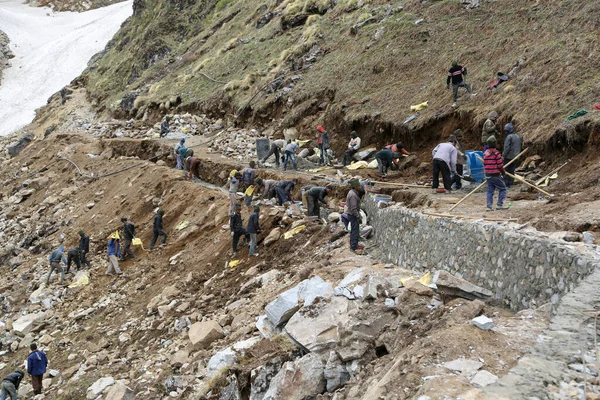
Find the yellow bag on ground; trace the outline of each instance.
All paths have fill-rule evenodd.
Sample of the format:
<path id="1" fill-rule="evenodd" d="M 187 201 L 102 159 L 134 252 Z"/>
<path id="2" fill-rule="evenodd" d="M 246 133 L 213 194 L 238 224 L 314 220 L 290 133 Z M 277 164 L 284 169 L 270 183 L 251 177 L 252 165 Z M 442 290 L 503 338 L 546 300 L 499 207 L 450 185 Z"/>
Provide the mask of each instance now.
<path id="1" fill-rule="evenodd" d="M 142 240 L 138 238 L 134 238 L 132 241 L 132 245 L 136 246 L 141 245 L 143 246 Z"/>
<path id="2" fill-rule="evenodd" d="M 284 239 L 288 239 L 292 237 L 296 234 L 300 232 L 306 228 L 306 225 L 301 225 L 289 231 L 284 234 Z"/>
<path id="3" fill-rule="evenodd" d="M 256 188 L 252 185 L 251 185 L 246 189 L 245 194 L 247 196 L 252 196 L 255 189 Z"/>
<path id="4" fill-rule="evenodd" d="M 238 264 L 239 266 L 240 260 L 233 260 L 229 262 L 228 266 L 231 268 L 233 268 L 237 266 Z"/>
<path id="5" fill-rule="evenodd" d="M 89 278 L 87 274 L 86 275 L 82 275 L 78 280 L 72 283 L 67 287 L 72 288 L 88 285 L 89 283 Z"/>
<path id="6" fill-rule="evenodd" d="M 175 228 L 177 230 L 182 230 L 189 226 L 190 224 L 190 222 L 186 220 L 184 220 L 177 224 Z"/>
<path id="7" fill-rule="evenodd" d="M 368 164 L 368 168 L 375 169 L 379 166 L 378 165 L 377 160 L 373 160 Z"/>
<path id="8" fill-rule="evenodd" d="M 299 147 L 302 147 L 303 146 L 311 140 L 296 140 L 295 142 L 297 143 Z"/>
<path id="9" fill-rule="evenodd" d="M 348 169 L 353 170 L 361 169 L 366 168 L 368 168 L 370 164 L 365 161 L 359 161 L 345 167 Z"/>
<path id="10" fill-rule="evenodd" d="M 428 107 L 428 101 L 425 101 L 425 102 L 415 105 L 411 105 L 410 108 L 411 111 L 419 111 L 423 109 Z"/>
<path id="11" fill-rule="evenodd" d="M 419 280 L 419 282 L 425 286 L 428 286 L 430 283 L 431 285 L 431 279 L 432 281 L 431 275 L 428 271 L 426 274 L 422 276 Z"/>
<path id="12" fill-rule="evenodd" d="M 409 276 L 411 277 L 400 278 L 400 282 L 404 285 L 405 282 L 409 280 L 414 280 L 414 276 Z"/>

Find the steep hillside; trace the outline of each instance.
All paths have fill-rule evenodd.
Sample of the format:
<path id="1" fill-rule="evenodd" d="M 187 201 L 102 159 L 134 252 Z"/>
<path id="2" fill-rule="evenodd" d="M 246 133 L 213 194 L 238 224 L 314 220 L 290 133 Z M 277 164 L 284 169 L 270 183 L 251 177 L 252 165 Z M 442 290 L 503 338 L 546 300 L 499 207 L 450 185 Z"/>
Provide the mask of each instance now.
<path id="1" fill-rule="evenodd" d="M 238 119 L 239 124 L 252 118 L 254 123 L 283 128 L 295 126 L 303 129 L 322 121 L 336 134 L 346 135 L 350 128 L 379 141 L 422 135 L 431 131 L 449 133 L 455 126 L 445 127 L 444 122 L 458 118 L 468 137 L 475 139 L 485 116 L 492 109 L 499 110 L 501 123 L 515 121 L 526 139 L 543 144 L 555 134 L 564 139 L 572 129 L 571 124 L 562 125 L 567 116 L 580 109 L 591 109 L 600 96 L 599 72 L 592 67 L 600 62 L 596 33 L 600 27 L 599 2 L 550 1 L 544 2 L 512 0 L 482 3 L 480 8 L 468 9 L 458 1 L 306 0 L 265 1 L 259 0 L 213 0 L 191 1 L 139 0 L 134 3 L 134 14 L 85 73 L 89 94 L 100 108 L 120 117 L 156 118 L 168 109 L 202 111 Z M 451 108 L 452 94 L 445 86 L 446 74 L 452 60 L 457 60 L 469 70 L 467 78 L 477 96 L 459 99 L 458 109 Z M 511 73 L 512 78 L 497 89 L 485 90 L 498 72 Z M 411 114 L 410 105 L 430 102 L 413 123 L 401 125 Z M 573 122 L 598 120 L 597 114 L 591 113 Z"/>

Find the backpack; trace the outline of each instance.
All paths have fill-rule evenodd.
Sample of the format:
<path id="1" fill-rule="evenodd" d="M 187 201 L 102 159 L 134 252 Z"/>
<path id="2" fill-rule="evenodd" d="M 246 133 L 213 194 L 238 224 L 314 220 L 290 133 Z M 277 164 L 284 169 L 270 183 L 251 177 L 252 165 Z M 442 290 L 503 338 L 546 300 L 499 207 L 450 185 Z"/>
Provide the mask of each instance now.
<path id="1" fill-rule="evenodd" d="M 184 146 L 179 149 L 179 155 L 181 158 L 185 158 L 186 153 L 188 149 L 188 148 Z"/>

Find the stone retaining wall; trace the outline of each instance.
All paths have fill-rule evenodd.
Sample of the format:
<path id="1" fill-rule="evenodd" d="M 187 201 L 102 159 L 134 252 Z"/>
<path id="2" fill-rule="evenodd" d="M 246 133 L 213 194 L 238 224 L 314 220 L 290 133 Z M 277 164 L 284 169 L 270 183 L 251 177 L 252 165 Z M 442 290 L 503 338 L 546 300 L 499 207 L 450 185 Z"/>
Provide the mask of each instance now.
<path id="1" fill-rule="evenodd" d="M 539 233 L 521 233 L 494 223 L 470 222 L 454 219 L 429 216 L 403 207 L 378 208 L 376 203 L 370 195 L 366 202 L 366 209 L 384 260 L 405 267 L 424 271 L 442 269 L 492 291 L 495 299 L 514 310 L 538 306 L 548 302 L 556 303 L 562 295 L 571 290 L 597 267 L 598 261 L 585 255 L 572 245 L 556 242 Z"/>

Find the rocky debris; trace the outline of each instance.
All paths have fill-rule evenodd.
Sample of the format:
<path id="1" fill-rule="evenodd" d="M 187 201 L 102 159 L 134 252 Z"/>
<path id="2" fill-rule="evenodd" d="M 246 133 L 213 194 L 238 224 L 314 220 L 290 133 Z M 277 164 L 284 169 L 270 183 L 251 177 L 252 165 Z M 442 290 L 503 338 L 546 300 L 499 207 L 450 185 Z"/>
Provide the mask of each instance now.
<path id="1" fill-rule="evenodd" d="M 493 294 L 490 290 L 480 287 L 460 278 L 455 277 L 455 276 L 443 270 L 437 270 L 433 276 L 432 281 L 437 287 L 437 292 L 446 295 L 462 297 L 470 300 L 483 299 L 481 300 L 490 298 Z"/>
<path id="2" fill-rule="evenodd" d="M 480 7 L 480 0 L 460 0 L 461 4 L 465 6 L 466 9 L 471 9 Z"/>
<path id="3" fill-rule="evenodd" d="M 273 378 L 281 369 L 283 362 L 280 357 L 275 357 L 265 364 L 251 371 L 251 376 L 250 378 L 252 382 L 250 396 L 249 400 L 262 400 Z"/>
<path id="4" fill-rule="evenodd" d="M 250 349 L 250 348 L 263 339 L 260 337 L 252 337 L 252 338 L 238 342 L 214 354 L 210 359 L 206 367 L 206 376 L 210 378 L 215 376 L 221 373 L 228 368 L 234 365 L 238 358 L 244 355 L 246 350 Z"/>
<path id="5" fill-rule="evenodd" d="M 11 50 L 9 44 L 9 38 L 4 32 L 0 31 L 0 85 L 2 81 L 2 70 L 11 66 L 10 59 L 14 58 L 14 54 Z"/>
<path id="6" fill-rule="evenodd" d="M 295 361 L 286 362 L 278 373 L 271 381 L 269 388 L 265 394 L 262 400 L 277 400 L 281 399 L 292 400 L 302 400 L 308 398 L 314 397 L 324 392 L 326 388 L 326 380 L 324 374 L 325 365 L 319 356 L 313 353 L 310 353 Z"/>
<path id="7" fill-rule="evenodd" d="M 264 246 L 269 246 L 279 240 L 282 235 L 282 231 L 280 227 L 276 227 L 271 230 L 268 236 L 264 239 L 263 244 L 264 242 Z"/>
<path id="8" fill-rule="evenodd" d="M 135 396 L 135 392 L 131 389 L 124 383 L 122 381 L 118 381 L 113 385 L 112 385 L 106 394 L 105 400 L 134 400 Z"/>
<path id="9" fill-rule="evenodd" d="M 192 325 L 188 333 L 189 338 L 192 344 L 195 349 L 200 349 L 208 347 L 211 343 L 225 336 L 222 328 L 217 322 L 213 320 L 203 322 L 199 322 Z"/>
<path id="10" fill-rule="evenodd" d="M 493 320 L 483 315 L 473 319 L 471 322 L 472 324 L 480 329 L 485 330 L 491 330 L 494 326 Z"/>

